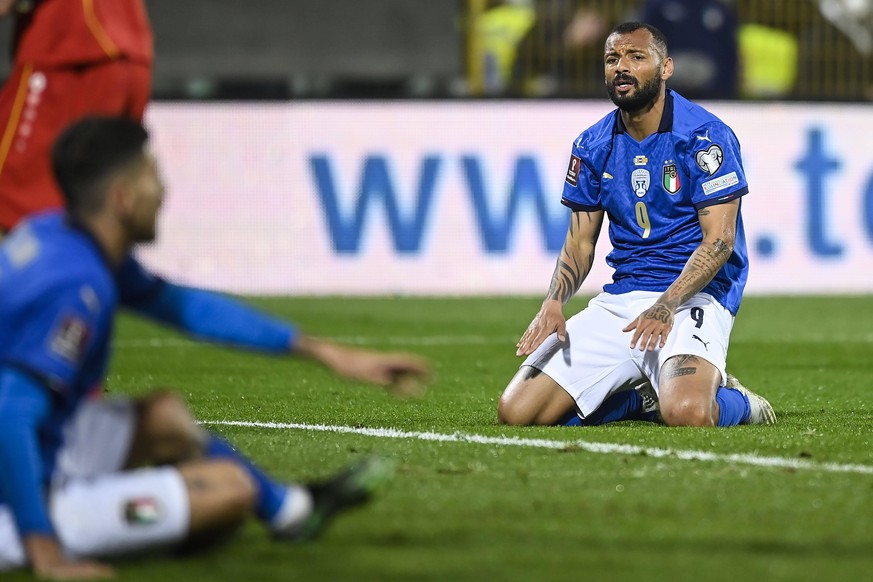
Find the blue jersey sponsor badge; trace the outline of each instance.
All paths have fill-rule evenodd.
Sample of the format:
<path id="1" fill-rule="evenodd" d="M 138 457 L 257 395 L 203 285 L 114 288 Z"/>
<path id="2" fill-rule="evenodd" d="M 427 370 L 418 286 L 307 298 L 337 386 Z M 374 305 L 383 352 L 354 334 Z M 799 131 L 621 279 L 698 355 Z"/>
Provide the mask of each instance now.
<path id="1" fill-rule="evenodd" d="M 575 187 L 578 185 L 578 178 L 581 166 L 581 158 L 575 155 L 571 155 L 571 159 L 570 160 L 566 178 L 565 177 L 566 182 Z"/>

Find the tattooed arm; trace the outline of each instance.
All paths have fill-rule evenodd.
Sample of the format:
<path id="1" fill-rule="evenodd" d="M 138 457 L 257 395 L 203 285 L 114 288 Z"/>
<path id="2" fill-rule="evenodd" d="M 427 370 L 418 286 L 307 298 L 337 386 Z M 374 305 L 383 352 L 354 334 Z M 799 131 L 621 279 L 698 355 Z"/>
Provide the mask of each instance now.
<path id="1" fill-rule="evenodd" d="M 703 240 L 688 260 L 679 276 L 659 298 L 653 306 L 639 316 L 624 329 L 625 332 L 635 331 L 631 340 L 631 348 L 637 347 L 638 342 L 640 350 L 648 349 L 652 350 L 657 346 L 663 347 L 672 328 L 674 315 L 678 307 L 702 290 L 717 274 L 730 257 L 733 251 L 740 200 L 736 199 L 726 203 L 703 208 L 698 211 L 698 217 L 703 235 Z"/>
<path id="2" fill-rule="evenodd" d="M 603 222 L 603 210 L 590 212 L 586 211 L 576 211 L 572 213 L 567 235 L 555 268 L 547 295 L 539 311 L 517 344 L 517 356 L 530 355 L 552 332 L 557 332 L 560 340 L 565 341 L 566 322 L 562 310 L 563 306 L 573 297 L 592 268 L 596 241 Z"/>
<path id="3" fill-rule="evenodd" d="M 546 300 L 559 301 L 562 306 L 566 304 L 578 290 L 592 268 L 596 241 L 603 221 L 603 211 L 589 212 L 577 211 L 572 213 L 567 235 L 555 268 L 547 295 Z"/>

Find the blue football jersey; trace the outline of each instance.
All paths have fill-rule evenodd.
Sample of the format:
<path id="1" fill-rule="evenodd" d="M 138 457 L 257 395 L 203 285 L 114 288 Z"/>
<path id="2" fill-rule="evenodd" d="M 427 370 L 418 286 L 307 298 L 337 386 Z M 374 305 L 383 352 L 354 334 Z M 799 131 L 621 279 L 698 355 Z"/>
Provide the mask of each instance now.
<path id="1" fill-rule="evenodd" d="M 106 369 L 108 357 L 108 346 L 117 299 L 117 293 L 113 277 L 97 244 L 81 230 L 67 223 L 61 214 L 52 213 L 30 220 L 14 231 L 0 249 L 0 365 L 18 367 L 38 377 L 64 400 L 73 405 L 100 382 Z"/>
<path id="2" fill-rule="evenodd" d="M 0 250 L 0 367 L 15 367 L 38 379 L 55 393 L 52 417 L 42 428 L 40 446 L 47 478 L 53 469 L 55 454 L 62 443 L 62 427 L 81 401 L 100 387 L 108 366 L 114 317 L 120 300 L 148 294 L 160 281 L 142 268 L 132 257 L 128 257 L 120 269 L 112 269 L 105 259 L 99 246 L 86 231 L 74 225 L 61 213 L 50 213 L 26 221 L 7 238 Z"/>
<path id="3" fill-rule="evenodd" d="M 34 483 L 48 484 L 63 442 L 63 428 L 84 398 L 99 388 L 107 368 L 115 313 L 119 305 L 203 339 L 274 353 L 287 353 L 294 343 L 297 332 L 293 326 L 265 315 L 235 300 L 211 292 L 174 285 L 148 272 L 130 254 L 115 268 L 106 260 L 96 239 L 60 213 L 51 213 L 25 221 L 0 245 L 0 415 L 6 415 L 0 425 L 0 503 L 12 506 L 17 525 L 25 531 L 49 534 L 52 526 L 41 498 L 30 494 Z"/>
<path id="4" fill-rule="evenodd" d="M 25 222 L 8 237 L 0 249 L 0 369 L 10 367 L 20 370 L 35 378 L 54 392 L 50 416 L 40 429 L 38 448 L 42 462 L 40 478 L 46 483 L 53 470 L 56 453 L 62 443 L 63 425 L 84 398 L 99 385 L 106 370 L 117 294 L 112 276 L 97 245 L 82 231 L 68 224 L 60 214 L 49 214 Z"/>
<path id="5" fill-rule="evenodd" d="M 573 210 L 582 211 L 604 210 L 609 220 L 609 235 L 613 248 L 605 260 L 615 270 L 612 283 L 605 285 L 604 291 L 616 294 L 637 290 L 664 291 L 677 279 L 691 255 L 703 238 L 697 214 L 700 208 L 731 201 L 748 193 L 739 144 L 732 130 L 714 115 L 668 89 L 659 130 L 639 143 L 627 133 L 618 110 L 613 111 L 580 135 L 573 144 L 570 163 L 564 186 L 562 202 Z M 747 250 L 741 214 L 738 221 L 733 254 L 704 290 L 735 315 L 738 311 L 748 272 Z"/>

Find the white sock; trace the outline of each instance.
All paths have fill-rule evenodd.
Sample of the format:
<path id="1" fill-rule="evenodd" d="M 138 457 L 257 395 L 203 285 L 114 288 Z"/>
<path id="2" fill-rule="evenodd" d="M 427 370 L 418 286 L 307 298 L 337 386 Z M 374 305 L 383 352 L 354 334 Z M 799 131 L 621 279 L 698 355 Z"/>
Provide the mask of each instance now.
<path id="1" fill-rule="evenodd" d="M 286 497 L 281 507 L 270 523 L 270 528 L 274 531 L 284 531 L 295 528 L 300 524 L 311 514 L 313 507 L 313 502 L 311 494 L 307 488 L 291 484 L 288 488 Z"/>

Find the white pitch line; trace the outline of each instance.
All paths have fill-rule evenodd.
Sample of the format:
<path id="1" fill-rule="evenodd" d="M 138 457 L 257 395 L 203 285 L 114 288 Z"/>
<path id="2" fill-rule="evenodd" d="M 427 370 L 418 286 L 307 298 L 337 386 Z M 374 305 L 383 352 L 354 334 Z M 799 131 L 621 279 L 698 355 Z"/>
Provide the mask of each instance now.
<path id="1" fill-rule="evenodd" d="M 751 454 L 720 454 L 701 451 L 664 449 L 623 444 L 591 442 L 578 440 L 569 441 L 512 437 L 493 437 L 482 435 L 459 433 L 414 432 L 388 428 L 365 428 L 298 423 L 252 422 L 248 421 L 201 421 L 202 424 L 228 426 L 342 433 L 384 438 L 404 439 L 428 441 L 468 443 L 502 446 L 513 446 L 550 449 L 578 449 L 597 454 L 613 454 L 669 458 L 692 461 L 722 462 L 732 464 L 741 464 L 772 468 L 820 471 L 832 473 L 849 473 L 873 475 L 873 466 L 858 464 L 817 463 L 812 461 L 779 457 L 764 457 Z"/>
<path id="2" fill-rule="evenodd" d="M 359 345 L 371 345 L 376 344 L 404 346 L 483 345 L 504 345 L 514 347 L 519 337 L 509 336 L 451 335 L 435 335 L 433 336 L 398 336 L 376 337 L 358 336 L 336 337 L 330 338 L 337 342 Z"/>
<path id="3" fill-rule="evenodd" d="M 343 336 L 329 337 L 330 340 L 351 345 L 382 345 L 405 346 L 438 346 L 469 345 L 504 345 L 514 347 L 519 338 L 511 336 L 447 335 L 437 335 L 433 336 Z M 113 344 L 117 349 L 165 348 L 194 347 L 205 343 L 184 338 L 132 338 L 118 340 Z"/>
<path id="4" fill-rule="evenodd" d="M 120 349 L 126 349 L 130 348 L 134 349 L 149 348 L 168 348 L 191 347 L 198 346 L 201 342 L 199 342 L 183 338 L 139 338 L 135 339 L 123 339 L 117 340 L 113 343 L 113 347 Z"/>
<path id="5" fill-rule="evenodd" d="M 335 336 L 327 339 L 347 344 L 368 346 L 375 345 L 384 345 L 408 347 L 423 346 L 494 345 L 506 345 L 508 350 L 513 348 L 519 337 L 512 336 L 455 335 L 435 335 L 431 336 Z M 831 335 L 803 334 L 787 336 L 755 337 L 754 341 L 765 341 L 779 344 L 784 343 L 873 343 L 873 334 L 864 333 L 860 334 L 835 334 Z M 113 345 L 119 349 L 166 348 L 187 348 L 202 345 L 203 342 L 182 338 L 153 338 L 135 338 L 117 340 Z M 746 339 L 735 335 L 734 342 L 740 344 Z"/>

